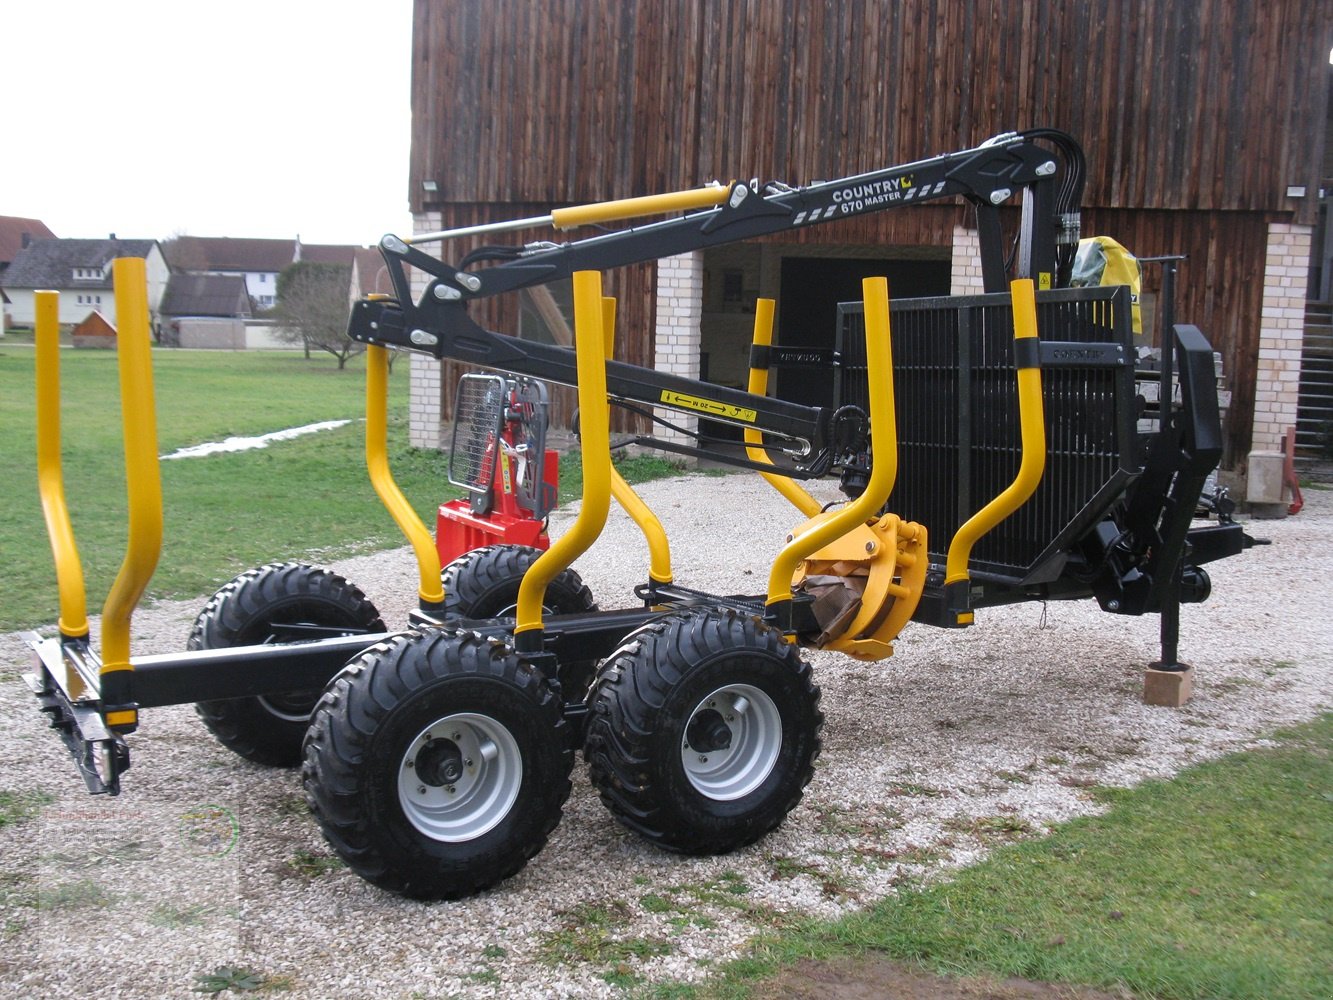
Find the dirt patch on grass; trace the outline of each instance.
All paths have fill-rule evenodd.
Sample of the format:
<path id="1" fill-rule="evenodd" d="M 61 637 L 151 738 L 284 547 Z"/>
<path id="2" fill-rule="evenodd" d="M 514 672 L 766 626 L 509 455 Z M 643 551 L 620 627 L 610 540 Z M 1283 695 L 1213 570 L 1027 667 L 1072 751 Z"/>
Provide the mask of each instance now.
<path id="1" fill-rule="evenodd" d="M 804 960 L 754 989 L 751 996 L 760 1000 L 827 1000 L 830 996 L 844 1000 L 1132 1000 L 1132 994 L 1125 992 L 1110 993 L 1089 988 L 1011 978 L 1001 980 L 938 976 L 881 959 L 821 961 Z"/>

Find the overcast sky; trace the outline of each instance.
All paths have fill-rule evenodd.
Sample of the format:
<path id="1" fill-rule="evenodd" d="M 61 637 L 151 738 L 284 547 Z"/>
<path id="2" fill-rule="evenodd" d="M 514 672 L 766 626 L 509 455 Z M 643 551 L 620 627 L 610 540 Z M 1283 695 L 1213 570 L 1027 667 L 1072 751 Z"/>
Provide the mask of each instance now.
<path id="1" fill-rule="evenodd" d="M 220 3 L 203 0 L 4 0 L 0 57 L 0 127 L 0 215 L 40 218 L 60 237 L 118 236 L 163 239 L 180 232 L 200 236 L 301 237 L 305 242 L 371 244 L 386 232 L 411 232 L 406 200 L 410 118 L 411 0 L 228 0 Z"/>

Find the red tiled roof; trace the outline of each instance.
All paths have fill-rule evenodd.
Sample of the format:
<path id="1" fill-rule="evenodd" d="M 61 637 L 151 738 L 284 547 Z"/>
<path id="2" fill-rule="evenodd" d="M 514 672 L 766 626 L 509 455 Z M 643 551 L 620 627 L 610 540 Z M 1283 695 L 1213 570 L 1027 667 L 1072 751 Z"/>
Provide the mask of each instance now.
<path id="1" fill-rule="evenodd" d="M 31 239 L 56 237 L 41 220 L 19 217 L 0 216 L 0 263 L 12 262 L 24 245 L 25 234 Z"/>

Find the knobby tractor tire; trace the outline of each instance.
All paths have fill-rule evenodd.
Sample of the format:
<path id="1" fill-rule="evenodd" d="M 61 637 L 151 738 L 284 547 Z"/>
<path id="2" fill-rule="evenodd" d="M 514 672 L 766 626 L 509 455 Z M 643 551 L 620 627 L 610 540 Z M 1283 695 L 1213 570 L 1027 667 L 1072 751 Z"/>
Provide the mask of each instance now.
<path id="1" fill-rule="evenodd" d="M 442 573 L 446 613 L 469 619 L 489 619 L 513 615 L 522 578 L 529 568 L 544 553 L 538 548 L 516 545 L 494 545 L 476 549 L 464 554 L 445 567 Z M 543 606 L 551 614 L 577 613 L 597 610 L 593 596 L 576 571 L 568 568 L 552 580 L 546 591 Z"/>
<path id="2" fill-rule="evenodd" d="M 705 608 L 670 616 L 635 632 L 604 663 L 589 695 L 590 716 L 584 752 L 602 801 L 622 824 L 663 848 L 689 854 L 722 854 L 753 842 L 775 829 L 798 803 L 813 773 L 823 719 L 809 666 L 779 632 L 750 616 Z"/>
<path id="3" fill-rule="evenodd" d="M 560 704 L 545 676 L 502 642 L 472 633 L 435 630 L 405 633 L 364 652 L 334 679 L 319 703 L 306 736 L 303 778 L 307 799 L 329 843 L 355 872 L 378 886 L 416 899 L 452 899 L 478 892 L 518 872 L 541 849 L 558 822 L 571 787 L 572 741 Z"/>
<path id="4" fill-rule="evenodd" d="M 520 584 L 525 573 L 543 553 L 539 548 L 517 545 L 494 545 L 476 549 L 464 554 L 445 567 L 442 574 L 446 613 L 465 619 L 493 619 L 514 616 Z M 542 607 L 546 614 L 571 614 L 597 611 L 593 595 L 576 571 L 570 568 L 557 575 L 547 587 Z M 558 672 L 564 700 L 578 701 L 584 698 L 596 665 L 590 660 L 561 663 Z"/>
<path id="5" fill-rule="evenodd" d="M 302 563 L 269 564 L 240 575 L 218 591 L 196 618 L 187 646 L 190 651 L 274 643 L 274 626 L 300 624 L 324 626 L 380 633 L 386 630 L 377 610 L 360 589 L 332 572 Z M 220 743 L 246 759 L 269 766 L 294 767 L 302 762 L 301 748 L 310 715 L 321 694 L 320 690 L 196 703 L 196 712 Z"/>

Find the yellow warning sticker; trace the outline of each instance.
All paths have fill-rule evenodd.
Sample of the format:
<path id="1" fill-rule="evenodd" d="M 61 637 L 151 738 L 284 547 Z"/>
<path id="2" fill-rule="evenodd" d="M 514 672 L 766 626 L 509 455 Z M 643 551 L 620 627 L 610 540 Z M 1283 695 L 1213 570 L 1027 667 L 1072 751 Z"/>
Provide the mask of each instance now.
<path id="1" fill-rule="evenodd" d="M 712 416 L 751 423 L 755 422 L 758 414 L 755 410 L 667 390 L 662 390 L 660 399 L 663 404 L 679 408 L 692 410 Z"/>

